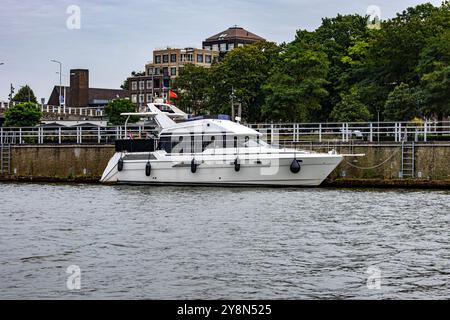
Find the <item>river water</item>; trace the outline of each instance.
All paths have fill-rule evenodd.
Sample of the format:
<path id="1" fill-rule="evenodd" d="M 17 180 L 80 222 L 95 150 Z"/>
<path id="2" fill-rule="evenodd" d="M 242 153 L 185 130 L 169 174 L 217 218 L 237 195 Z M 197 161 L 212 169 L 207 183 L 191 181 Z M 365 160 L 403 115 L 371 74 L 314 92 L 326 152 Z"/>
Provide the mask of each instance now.
<path id="1" fill-rule="evenodd" d="M 91 299 L 399 299 L 450 299 L 450 191 L 438 191 L 307 189 L 148 187 L 44 184 L 0 184 L 0 298 Z"/>

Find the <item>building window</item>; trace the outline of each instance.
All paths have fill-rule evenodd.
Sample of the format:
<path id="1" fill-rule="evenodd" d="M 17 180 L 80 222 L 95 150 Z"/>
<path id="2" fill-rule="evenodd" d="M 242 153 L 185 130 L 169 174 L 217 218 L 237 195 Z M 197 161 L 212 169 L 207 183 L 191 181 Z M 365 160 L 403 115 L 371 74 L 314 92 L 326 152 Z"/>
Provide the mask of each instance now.
<path id="1" fill-rule="evenodd" d="M 211 46 L 205 46 L 204 49 L 207 50 L 211 50 Z"/>
<path id="2" fill-rule="evenodd" d="M 145 81 L 140 81 L 139 84 L 139 90 L 144 90 L 145 88 Z"/>
<path id="3" fill-rule="evenodd" d="M 139 103 L 144 103 L 145 102 L 144 99 L 144 94 L 140 94 L 139 97 Z"/>
<path id="4" fill-rule="evenodd" d="M 161 62 L 161 56 L 160 55 L 156 55 L 155 58 L 155 62 L 156 64 L 160 64 Z"/>
<path id="5" fill-rule="evenodd" d="M 175 63 L 176 61 L 177 63 L 177 55 L 175 54 L 171 54 L 170 58 L 171 62 Z"/>
<path id="6" fill-rule="evenodd" d="M 171 76 L 176 76 L 177 74 L 177 68 L 176 67 L 172 67 L 171 70 Z"/>
<path id="7" fill-rule="evenodd" d="M 212 50 L 215 51 L 219 51 L 219 45 L 218 44 L 214 44 L 213 46 L 212 44 Z"/>
<path id="8" fill-rule="evenodd" d="M 212 61 L 212 56 L 210 55 L 205 55 L 205 63 L 209 63 L 209 65 Z"/>
<path id="9" fill-rule="evenodd" d="M 227 44 L 225 43 L 221 43 L 220 46 L 220 51 L 222 52 L 226 52 L 227 50 Z"/>
<path id="10" fill-rule="evenodd" d="M 238 47 L 244 47 L 244 44 L 242 43 L 238 43 Z"/>
<path id="11" fill-rule="evenodd" d="M 155 68 L 154 71 L 154 75 L 160 75 L 160 68 Z"/>
<path id="12" fill-rule="evenodd" d="M 137 83 L 138 82 L 134 81 L 132 83 L 132 90 L 137 90 Z"/>
<path id="13" fill-rule="evenodd" d="M 148 75 L 152 75 L 154 71 L 154 69 L 152 68 L 148 68 L 147 73 Z"/>
<path id="14" fill-rule="evenodd" d="M 132 104 L 133 103 L 137 103 L 137 95 L 135 94 L 134 93 L 131 97 Z"/>
<path id="15" fill-rule="evenodd" d="M 229 45 L 228 43 L 228 51 L 230 51 L 234 49 L 234 43 L 230 43 Z"/>
<path id="16" fill-rule="evenodd" d="M 152 87 L 152 81 L 151 80 L 147 80 L 147 89 L 151 89 Z"/>
<path id="17" fill-rule="evenodd" d="M 170 55 L 166 54 L 164 55 L 163 56 L 163 63 L 168 63 L 169 61 L 169 56 Z"/>
<path id="18" fill-rule="evenodd" d="M 204 59 L 203 58 L 203 54 L 197 54 L 197 63 L 203 63 Z"/>
<path id="19" fill-rule="evenodd" d="M 152 100 L 152 95 L 151 94 L 147 94 L 147 103 L 150 103 L 154 100 Z"/>
<path id="20" fill-rule="evenodd" d="M 168 67 L 164 67 L 163 70 L 163 74 L 164 76 L 168 76 L 169 74 L 169 72 Z"/>

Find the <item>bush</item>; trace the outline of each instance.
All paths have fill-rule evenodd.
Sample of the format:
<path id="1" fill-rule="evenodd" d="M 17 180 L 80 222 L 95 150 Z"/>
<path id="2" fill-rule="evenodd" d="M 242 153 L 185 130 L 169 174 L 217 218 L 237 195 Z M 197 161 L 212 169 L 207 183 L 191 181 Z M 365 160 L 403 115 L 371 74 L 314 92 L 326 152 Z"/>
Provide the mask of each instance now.
<path id="1" fill-rule="evenodd" d="M 3 125 L 5 127 L 29 127 L 36 126 L 40 121 L 43 115 L 40 109 L 37 104 L 29 102 L 18 104 L 8 109 L 5 113 L 5 121 Z"/>
<path id="2" fill-rule="evenodd" d="M 135 106 L 130 100 L 122 99 L 119 99 L 112 101 L 106 106 L 105 105 L 104 111 L 108 118 L 108 123 L 112 125 L 122 125 L 126 122 L 126 117 L 121 115 L 121 113 L 131 113 L 136 111 Z M 139 117 L 134 116 L 130 118 L 129 123 L 134 123 L 139 121 Z"/>

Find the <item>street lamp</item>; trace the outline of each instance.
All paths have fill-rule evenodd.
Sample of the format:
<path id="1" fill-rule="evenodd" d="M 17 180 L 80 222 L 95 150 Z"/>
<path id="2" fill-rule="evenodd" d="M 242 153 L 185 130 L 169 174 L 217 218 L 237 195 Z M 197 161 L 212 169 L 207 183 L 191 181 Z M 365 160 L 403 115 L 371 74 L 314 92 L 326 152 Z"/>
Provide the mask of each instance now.
<path id="1" fill-rule="evenodd" d="M 61 108 L 62 102 L 61 100 L 62 96 L 62 63 L 60 61 L 54 60 L 49 60 L 52 62 L 59 64 L 59 66 L 60 72 L 59 70 L 60 79 L 59 100 L 59 105 Z M 65 100 L 65 97 L 64 98 Z"/>
<path id="2" fill-rule="evenodd" d="M 380 106 L 376 106 L 377 116 L 377 139 L 379 143 L 380 140 Z"/>

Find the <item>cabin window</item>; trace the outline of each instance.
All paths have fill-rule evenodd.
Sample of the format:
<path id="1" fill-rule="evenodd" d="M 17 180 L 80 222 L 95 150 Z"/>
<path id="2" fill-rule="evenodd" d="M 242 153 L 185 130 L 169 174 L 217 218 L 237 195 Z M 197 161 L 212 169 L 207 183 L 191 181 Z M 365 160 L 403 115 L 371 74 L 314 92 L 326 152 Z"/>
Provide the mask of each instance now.
<path id="1" fill-rule="evenodd" d="M 238 147 L 237 146 L 238 141 L 237 137 L 234 137 L 234 148 Z"/>

